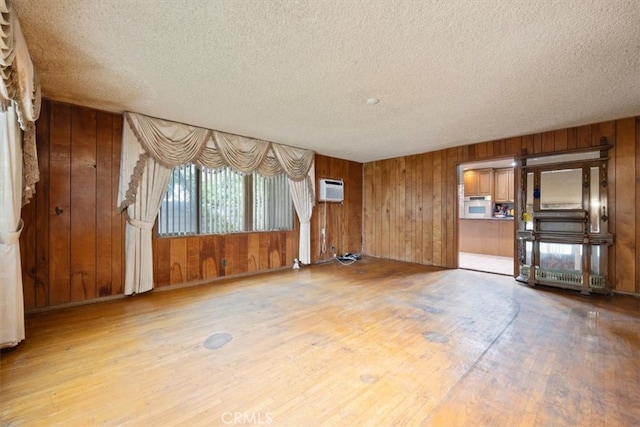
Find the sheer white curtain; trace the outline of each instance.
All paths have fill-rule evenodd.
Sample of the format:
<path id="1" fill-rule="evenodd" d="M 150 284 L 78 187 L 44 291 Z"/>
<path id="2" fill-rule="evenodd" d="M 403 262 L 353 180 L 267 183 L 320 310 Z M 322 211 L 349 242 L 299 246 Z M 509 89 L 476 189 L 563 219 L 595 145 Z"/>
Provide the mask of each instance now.
<path id="1" fill-rule="evenodd" d="M 311 255 L 310 251 L 311 245 L 311 241 L 310 222 L 314 205 L 314 186 L 315 178 L 314 168 L 313 164 L 308 174 L 308 179 L 297 181 L 289 179 L 289 183 L 294 206 L 300 222 L 299 249 L 299 260 L 305 264 L 310 264 L 311 260 Z"/>
<path id="2" fill-rule="evenodd" d="M 310 264 L 311 260 L 310 250 L 311 246 L 310 221 L 315 203 L 315 190 L 314 153 L 309 150 L 305 150 L 278 144 L 274 144 L 272 148 L 276 158 L 289 177 L 289 183 L 296 213 L 300 222 L 299 247 L 299 253 L 298 257 L 301 262 L 305 264 Z"/>
<path id="3" fill-rule="evenodd" d="M 130 294 L 148 291 L 153 287 L 152 270 L 151 231 L 172 170 L 176 166 L 193 162 L 211 168 L 217 168 L 227 165 L 246 173 L 257 171 L 264 175 L 271 176 L 285 172 L 289 178 L 297 213 L 301 223 L 300 253 L 299 258 L 306 263 L 310 262 L 310 238 L 309 223 L 314 201 L 313 180 L 314 152 L 250 138 L 190 126 L 133 113 L 125 113 L 126 123 L 123 130 L 123 145 L 118 203 L 121 210 L 126 209 L 128 214 L 126 252 L 125 294 Z"/>
<path id="4" fill-rule="evenodd" d="M 22 227 L 20 215 L 22 204 L 22 147 L 21 132 L 14 107 L 9 107 L 6 112 L 0 113 L 0 326 L 0 348 L 14 346 L 25 338 L 23 294 L 22 283 L 19 238 Z"/>
<path id="5" fill-rule="evenodd" d="M 21 207 L 28 202 L 35 190 L 35 184 L 38 180 L 34 122 L 38 118 L 40 106 L 40 90 L 34 68 L 16 15 L 7 1 L 0 0 L 0 348 L 15 346 L 25 338 L 24 321 L 23 287 L 20 255 L 19 238 L 22 230 Z"/>

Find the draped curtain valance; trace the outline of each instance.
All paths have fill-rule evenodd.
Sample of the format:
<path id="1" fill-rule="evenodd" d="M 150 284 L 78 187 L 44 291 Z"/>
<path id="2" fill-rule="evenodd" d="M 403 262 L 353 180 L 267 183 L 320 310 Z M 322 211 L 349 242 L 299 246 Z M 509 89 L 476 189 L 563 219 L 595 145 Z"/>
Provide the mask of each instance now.
<path id="1" fill-rule="evenodd" d="M 39 179 L 36 150 L 35 131 L 35 122 L 39 117 L 41 101 L 40 85 L 17 16 L 10 3 L 5 0 L 0 0 L 0 112 L 6 112 L 10 105 L 14 106 L 13 114 L 16 114 L 20 127 L 23 132 L 22 157 L 23 168 L 22 205 L 26 204 L 35 193 L 35 184 Z"/>
<path id="2" fill-rule="evenodd" d="M 228 166 L 245 173 L 256 171 L 264 175 L 271 176 L 284 172 L 288 177 L 295 209 L 300 221 L 299 258 L 304 263 L 310 263 L 310 221 L 314 204 L 314 152 L 251 138 L 186 125 L 127 112 L 125 116 L 118 201 L 119 208 L 127 210 L 125 249 L 126 256 L 125 295 L 145 292 L 153 288 L 152 228 L 174 167 L 185 164 L 194 163 L 211 168 Z"/>
<path id="3" fill-rule="evenodd" d="M 132 151 L 125 160 L 128 164 L 122 165 L 121 184 L 119 198 L 119 209 L 124 209 L 135 201 L 140 179 L 148 158 L 152 158 L 161 165 L 171 169 L 182 164 L 194 163 L 210 168 L 217 168 L 228 166 L 245 173 L 256 171 L 269 177 L 284 172 L 292 181 L 313 180 L 309 175 L 314 158 L 314 152 L 270 142 L 149 117 L 139 114 L 126 112 L 125 117 L 127 125 L 124 130 L 124 139 L 134 137 L 137 144 L 125 144 L 125 149 Z"/>

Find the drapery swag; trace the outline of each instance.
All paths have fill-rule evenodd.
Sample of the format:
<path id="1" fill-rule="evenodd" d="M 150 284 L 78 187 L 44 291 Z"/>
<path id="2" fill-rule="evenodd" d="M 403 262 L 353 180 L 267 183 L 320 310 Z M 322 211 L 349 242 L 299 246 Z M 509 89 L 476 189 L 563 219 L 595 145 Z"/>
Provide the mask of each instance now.
<path id="1" fill-rule="evenodd" d="M 310 263 L 310 221 L 314 204 L 314 152 L 261 140 L 200 128 L 128 112 L 124 114 L 126 123 L 123 127 L 123 144 L 118 201 L 119 209 L 127 211 L 125 246 L 125 295 L 149 291 L 153 286 L 152 229 L 173 168 L 182 164 L 194 163 L 210 168 L 229 166 L 245 173 L 256 171 L 269 177 L 284 172 L 288 177 L 295 209 L 300 221 L 299 258 L 302 263 Z"/>

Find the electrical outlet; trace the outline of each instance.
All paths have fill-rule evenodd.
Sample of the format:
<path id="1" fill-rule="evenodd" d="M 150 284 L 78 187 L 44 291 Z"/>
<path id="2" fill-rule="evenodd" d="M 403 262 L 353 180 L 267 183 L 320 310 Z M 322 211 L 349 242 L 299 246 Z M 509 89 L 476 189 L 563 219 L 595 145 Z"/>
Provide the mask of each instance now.
<path id="1" fill-rule="evenodd" d="M 224 257 L 221 261 L 221 265 L 224 269 L 227 265 L 227 259 L 225 258 Z"/>

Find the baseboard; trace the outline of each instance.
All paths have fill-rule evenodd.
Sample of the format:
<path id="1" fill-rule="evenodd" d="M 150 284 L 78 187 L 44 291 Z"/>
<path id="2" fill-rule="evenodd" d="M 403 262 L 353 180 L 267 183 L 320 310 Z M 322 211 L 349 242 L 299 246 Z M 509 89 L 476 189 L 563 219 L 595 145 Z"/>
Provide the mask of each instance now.
<path id="1" fill-rule="evenodd" d="M 158 287 L 156 285 L 150 292 L 161 292 L 189 287 L 198 286 L 225 280 L 226 279 L 236 279 L 245 277 L 291 269 L 290 265 L 267 270 L 243 273 L 239 274 L 195 281 L 177 284 Z M 135 297 L 135 295 L 118 294 L 116 295 L 101 297 L 56 305 L 25 310 L 25 315 L 35 314 L 48 311 L 68 308 L 85 305 L 98 303 L 121 299 L 128 297 Z"/>
<path id="2" fill-rule="evenodd" d="M 612 290 L 613 293 L 616 294 L 632 296 L 638 298 L 640 298 L 640 293 L 637 293 L 625 291 Z"/>
<path id="3" fill-rule="evenodd" d="M 33 314 L 55 310 L 62 309 L 84 305 L 93 304 L 97 303 L 110 301 L 124 298 L 128 295 L 121 294 L 114 295 L 73 302 L 56 305 L 25 310 L 25 315 Z"/>

